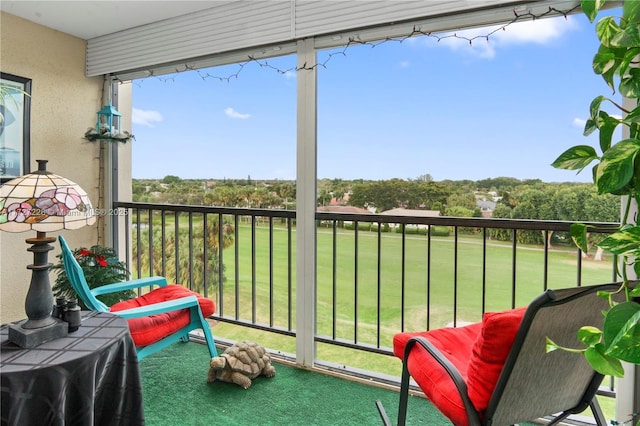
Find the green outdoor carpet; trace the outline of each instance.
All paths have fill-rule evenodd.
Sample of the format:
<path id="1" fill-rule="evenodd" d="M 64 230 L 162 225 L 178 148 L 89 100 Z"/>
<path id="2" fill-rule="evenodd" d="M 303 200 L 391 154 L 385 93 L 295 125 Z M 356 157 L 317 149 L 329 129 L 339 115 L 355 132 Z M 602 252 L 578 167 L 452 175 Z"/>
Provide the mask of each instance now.
<path id="1" fill-rule="evenodd" d="M 392 423 L 396 423 L 399 393 L 275 363 L 276 376 L 271 379 L 260 377 L 254 380 L 252 385 L 247 391 L 236 385 L 222 382 L 206 383 L 209 366 L 209 355 L 205 346 L 197 343 L 177 343 L 144 359 L 140 363 L 143 388 L 145 417 L 147 426 L 204 425 L 248 425 L 259 426 L 266 425 L 299 426 L 322 425 L 383 425 L 374 401 L 381 400 Z M 409 397 L 407 425 L 451 426 L 450 422 L 445 418 L 424 398 Z"/>

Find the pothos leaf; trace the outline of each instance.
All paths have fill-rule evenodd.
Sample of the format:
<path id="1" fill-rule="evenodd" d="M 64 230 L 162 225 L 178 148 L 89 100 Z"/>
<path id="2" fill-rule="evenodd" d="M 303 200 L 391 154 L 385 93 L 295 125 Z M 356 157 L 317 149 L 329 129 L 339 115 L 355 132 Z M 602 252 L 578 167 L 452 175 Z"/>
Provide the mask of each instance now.
<path id="1" fill-rule="evenodd" d="M 612 143 L 612 138 L 616 127 L 620 124 L 621 120 L 611 116 L 604 111 L 600 111 L 600 121 L 599 126 L 600 134 L 599 138 L 601 151 L 605 152 L 611 147 Z"/>
<path id="2" fill-rule="evenodd" d="M 636 98 L 640 97 L 640 81 L 639 70 L 635 69 L 629 69 L 629 75 L 622 78 L 619 85 L 620 93 L 624 96 L 631 98 Z"/>
<path id="3" fill-rule="evenodd" d="M 640 2 L 631 1 L 629 2 L 624 2 L 623 7 L 623 19 L 631 25 L 637 24 L 638 21 L 640 21 Z"/>
<path id="4" fill-rule="evenodd" d="M 621 364 L 620 360 L 606 354 L 605 349 L 603 344 L 598 344 L 585 350 L 585 357 L 594 370 L 604 375 L 608 375 L 616 377 L 624 377 L 624 369 Z"/>
<path id="5" fill-rule="evenodd" d="M 586 253 L 588 252 L 587 225 L 579 223 L 575 223 L 570 226 L 570 235 L 572 239 L 579 249 Z"/>
<path id="6" fill-rule="evenodd" d="M 630 139 L 626 139 L 617 143 L 604 153 L 597 168 L 596 179 L 597 188 L 599 193 L 614 193 L 627 185 L 633 176 L 634 170 L 634 161 L 636 156 L 640 150 L 640 144 L 638 140 Z"/>
<path id="7" fill-rule="evenodd" d="M 623 229 L 610 235 L 598 244 L 598 246 L 611 253 L 618 255 L 629 255 L 640 251 L 640 226 L 630 226 Z"/>
<path id="8" fill-rule="evenodd" d="M 606 316 L 603 328 L 603 335 L 607 354 L 631 363 L 640 364 L 640 304 L 635 302 L 628 301 L 616 305 L 610 309 Z"/>
<path id="9" fill-rule="evenodd" d="M 593 23 L 596 17 L 598 12 L 604 4 L 606 0 L 581 0 L 581 8 L 582 10 L 588 18 L 591 23 Z"/>
<path id="10" fill-rule="evenodd" d="M 590 105 L 590 117 L 594 118 L 594 119 L 598 117 L 601 105 L 603 101 L 607 100 L 607 98 L 601 95 L 593 99 Z"/>
<path id="11" fill-rule="evenodd" d="M 593 147 L 586 145 L 579 145 L 570 148 L 560 155 L 552 164 L 553 167 L 561 169 L 574 170 L 581 170 L 594 160 L 598 158 L 596 151 Z"/>
<path id="12" fill-rule="evenodd" d="M 613 17 L 609 16 L 610 17 L 604 17 L 597 22 L 596 27 L 596 33 L 602 45 L 609 46 L 613 46 L 612 41 L 619 33 L 621 31 L 619 25 Z"/>
<path id="13" fill-rule="evenodd" d="M 583 343 L 587 346 L 593 346 L 601 342 L 603 332 L 597 328 L 592 326 L 582 326 L 578 331 L 578 340 Z"/>

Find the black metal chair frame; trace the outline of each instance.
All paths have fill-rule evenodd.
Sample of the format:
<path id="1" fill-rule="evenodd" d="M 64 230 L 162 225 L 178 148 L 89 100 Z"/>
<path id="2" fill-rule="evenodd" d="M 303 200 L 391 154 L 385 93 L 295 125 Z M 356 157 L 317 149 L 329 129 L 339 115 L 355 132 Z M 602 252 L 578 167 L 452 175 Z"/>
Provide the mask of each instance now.
<path id="1" fill-rule="evenodd" d="M 620 288 L 620 283 L 606 284 L 545 291 L 528 306 L 484 415 L 477 412 L 467 393 L 467 385 L 455 366 L 432 344 L 425 337 L 417 336 L 410 339 L 404 348 L 398 417 L 398 425 L 405 425 L 410 384 L 410 375 L 407 361 L 412 349 L 416 344 L 424 348 L 446 371 L 453 381 L 462 400 L 471 426 L 501 426 L 553 416 L 547 425 L 555 425 L 573 414 L 580 413 L 590 407 L 598 426 L 606 426 L 606 421 L 595 396 L 604 377 L 592 369 L 582 355 L 559 350 L 549 353 L 545 349 L 545 338 L 549 336 L 554 342 L 567 347 L 581 347 L 575 336 L 582 325 L 592 325 L 601 328 L 603 321 L 602 311 L 608 307 L 606 299 L 596 296 L 597 291 L 611 291 Z M 384 424 L 390 426 L 390 421 L 381 403 L 376 401 L 377 408 Z"/>

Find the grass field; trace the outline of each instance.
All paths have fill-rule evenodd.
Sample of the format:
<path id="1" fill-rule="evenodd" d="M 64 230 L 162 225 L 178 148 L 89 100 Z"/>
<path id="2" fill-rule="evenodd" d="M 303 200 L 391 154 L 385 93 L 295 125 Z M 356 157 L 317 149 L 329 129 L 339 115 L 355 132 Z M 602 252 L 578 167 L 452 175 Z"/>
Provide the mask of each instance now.
<path id="1" fill-rule="evenodd" d="M 480 321 L 483 311 L 503 310 L 515 306 L 525 306 L 544 290 L 544 252 L 541 247 L 519 245 L 514 255 L 511 242 L 487 241 L 485 251 L 479 235 L 462 235 L 455 244 L 453 237 L 432 237 L 430 248 L 424 235 L 406 235 L 404 242 L 400 234 L 386 233 L 359 232 L 357 242 L 352 231 L 342 230 L 337 231 L 334 254 L 333 233 L 325 228 L 319 228 L 317 234 L 317 263 L 316 277 L 317 333 L 350 341 L 390 347 L 393 334 L 401 330 L 421 330 L 440 327 L 452 323 Z M 289 253 L 289 235 L 286 228 L 274 227 L 270 234 L 268 226 L 256 226 L 254 230 L 247 224 L 240 224 L 238 231 L 238 240 L 222 252 L 226 278 L 218 302 L 218 314 L 252 320 L 259 323 L 295 329 L 296 265 L 295 246 L 296 230 L 292 230 L 290 238 L 292 247 Z M 548 254 L 547 286 L 552 289 L 577 285 L 576 251 L 570 248 L 551 249 Z M 612 265 L 610 259 L 602 261 L 582 259 L 582 285 L 612 281 Z M 192 226 L 194 239 L 201 235 L 202 223 L 195 218 Z M 170 220 L 166 222 L 167 232 L 173 232 L 174 227 Z M 188 232 L 188 224 L 180 222 L 180 230 Z M 148 237 L 142 234 L 142 243 L 148 245 Z M 142 254 L 148 256 L 148 250 L 143 247 Z M 236 248 L 238 253 L 236 271 Z"/>
<path id="2" fill-rule="evenodd" d="M 514 256 L 511 242 L 488 241 L 484 252 L 480 236 L 466 235 L 459 237 L 456 247 L 453 237 L 433 237 L 429 248 L 425 236 L 407 235 L 404 241 L 398 233 L 383 233 L 379 241 L 376 233 L 359 231 L 357 245 L 353 231 L 338 230 L 334 253 L 332 230 L 319 228 L 317 237 L 317 334 L 331 336 L 349 341 L 391 348 L 393 335 L 401 330 L 421 330 L 440 327 L 454 321 L 454 299 L 456 321 L 479 321 L 483 311 L 504 310 L 514 306 L 524 306 L 544 290 L 544 253 L 541 247 L 519 245 Z M 291 233 L 292 250 L 288 252 L 289 236 L 286 228 L 275 227 L 270 235 L 268 226 L 256 226 L 254 230 L 247 224 L 240 224 L 235 243 L 222 252 L 226 278 L 221 296 L 216 300 L 219 314 L 293 330 L 296 322 L 295 229 Z M 400 375 L 401 363 L 398 359 L 328 344 L 317 344 L 317 360 L 395 376 Z M 267 347 L 289 354 L 295 353 L 295 338 L 220 322 L 213 329 L 214 335 L 233 340 L 248 338 L 255 340 Z M 571 287 L 577 284 L 576 250 L 568 248 L 549 250 L 547 283 L 549 288 Z M 611 259 L 599 262 L 582 259 L 582 285 L 612 281 Z M 193 225 L 194 235 L 198 235 L 201 225 L 196 219 Z M 180 223 L 180 229 L 188 232 L 188 224 Z M 167 222 L 167 230 L 174 230 L 173 223 Z M 238 255 L 236 271 L 236 244 Z"/>

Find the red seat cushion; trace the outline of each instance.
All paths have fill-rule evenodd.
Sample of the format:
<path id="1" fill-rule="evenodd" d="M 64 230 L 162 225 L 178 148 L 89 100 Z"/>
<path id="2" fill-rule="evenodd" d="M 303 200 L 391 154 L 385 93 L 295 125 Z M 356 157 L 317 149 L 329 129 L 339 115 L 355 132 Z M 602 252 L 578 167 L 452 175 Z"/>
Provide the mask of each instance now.
<path id="1" fill-rule="evenodd" d="M 496 313 L 485 313 L 482 322 L 456 328 L 444 328 L 421 332 L 408 332 L 396 334 L 393 343 L 395 356 L 403 359 L 404 349 L 409 339 L 414 336 L 423 336 L 428 340 L 454 365 L 467 385 L 468 395 L 477 410 L 482 414 L 487 407 L 489 401 L 526 309 L 520 308 Z M 408 370 L 429 400 L 448 418 L 457 426 L 468 426 L 468 418 L 461 399 L 453 381 L 442 366 L 425 350 L 416 344 L 411 351 L 408 362 Z"/>
<path id="2" fill-rule="evenodd" d="M 428 399 L 448 418 L 457 426 L 464 426 L 468 425 L 465 409 L 454 383 L 450 378 L 443 367 L 422 347 L 417 344 L 412 349 L 408 361 L 408 369 L 410 374 L 420 387 Z M 466 382 L 467 376 L 467 367 L 474 343 L 481 330 L 482 324 L 477 323 L 457 328 L 444 328 L 416 333 L 409 332 L 396 334 L 393 340 L 394 354 L 401 359 L 403 359 L 404 348 L 411 337 L 418 336 L 426 337 L 458 370 Z"/>
<path id="3" fill-rule="evenodd" d="M 127 319 L 132 338 L 136 346 L 145 346 L 154 343 L 186 326 L 190 321 L 190 314 L 188 309 L 180 310 L 146 317 Z M 213 300 L 204 297 L 180 285 L 173 284 L 155 289 L 150 292 L 136 298 L 116 303 L 110 307 L 110 312 L 115 312 L 172 300 L 193 295 L 197 297 L 202 313 L 205 318 L 215 313 L 215 305 Z"/>

